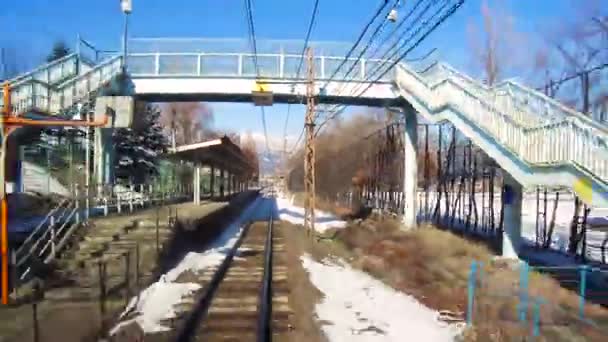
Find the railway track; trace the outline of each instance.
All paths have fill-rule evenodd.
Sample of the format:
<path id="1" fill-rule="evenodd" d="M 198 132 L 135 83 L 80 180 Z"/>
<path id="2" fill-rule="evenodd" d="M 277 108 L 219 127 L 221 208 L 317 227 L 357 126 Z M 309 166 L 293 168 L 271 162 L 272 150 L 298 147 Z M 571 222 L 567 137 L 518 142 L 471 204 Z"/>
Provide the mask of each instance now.
<path id="1" fill-rule="evenodd" d="M 269 215 L 267 222 L 255 222 L 246 227 L 237 241 L 206 286 L 205 290 L 177 336 L 176 341 L 259 341 L 283 340 L 289 329 L 291 312 L 288 301 L 287 274 L 282 239 L 275 230 L 272 215 Z"/>

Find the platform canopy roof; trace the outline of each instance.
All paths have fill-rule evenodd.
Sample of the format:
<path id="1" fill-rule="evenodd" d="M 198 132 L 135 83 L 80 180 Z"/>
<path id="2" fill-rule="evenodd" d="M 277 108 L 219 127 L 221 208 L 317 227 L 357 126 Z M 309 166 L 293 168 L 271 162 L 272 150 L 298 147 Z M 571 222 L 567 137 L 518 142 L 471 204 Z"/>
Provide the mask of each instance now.
<path id="1" fill-rule="evenodd" d="M 221 138 L 197 143 L 179 146 L 174 149 L 169 147 L 167 154 L 171 158 L 191 162 L 208 166 L 212 166 L 221 168 L 231 173 L 241 175 L 251 171 L 251 166 L 245 157 L 241 149 L 228 138 L 225 136 Z"/>

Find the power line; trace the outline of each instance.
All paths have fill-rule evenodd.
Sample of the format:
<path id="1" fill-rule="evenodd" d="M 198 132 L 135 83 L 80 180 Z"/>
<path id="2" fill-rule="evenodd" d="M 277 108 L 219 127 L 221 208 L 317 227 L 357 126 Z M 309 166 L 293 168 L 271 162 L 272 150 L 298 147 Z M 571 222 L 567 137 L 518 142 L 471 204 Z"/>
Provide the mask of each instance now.
<path id="1" fill-rule="evenodd" d="M 265 139 L 265 142 L 266 150 L 269 151 L 269 144 L 268 140 L 267 127 L 265 115 L 265 111 L 264 106 L 261 106 L 260 108 L 261 110 L 261 112 L 263 127 Z"/>
<path id="2" fill-rule="evenodd" d="M 367 31 L 372 24 L 381 13 L 388 4 L 388 0 L 385 0 L 383 4 L 378 8 L 371 20 L 367 23 L 354 44 L 348 52 L 347 54 L 339 65 L 334 71 L 328 80 L 324 84 L 323 88 L 325 88 L 330 81 L 336 76 L 338 72 L 342 67 L 348 60 L 363 38 L 367 32 Z"/>
<path id="3" fill-rule="evenodd" d="M 260 75 L 257 57 L 257 46 L 255 34 L 255 27 L 254 23 L 252 5 L 251 0 L 244 0 L 245 2 L 246 14 L 246 18 L 248 23 L 248 27 L 250 43 L 252 45 L 254 64 L 257 76 L 259 79 Z"/>
<path id="4" fill-rule="evenodd" d="M 361 96 L 364 92 L 368 90 L 372 85 L 378 81 L 388 73 L 395 66 L 403 59 L 425 39 L 431 33 L 435 30 L 446 20 L 451 16 L 464 4 L 465 0 L 460 0 L 454 5 L 435 22 L 430 29 L 425 32 L 414 44 L 399 56 L 399 58 L 389 65 L 389 67 L 365 88 L 357 97 Z M 416 32 L 413 36 L 417 35 Z"/>
<path id="5" fill-rule="evenodd" d="M 449 0 L 444 0 L 442 6 L 429 18 L 423 21 L 421 26 L 414 33 L 409 35 L 409 37 L 405 38 L 407 34 L 411 32 L 414 27 L 419 23 L 435 2 L 431 1 L 427 4 L 413 21 L 411 26 L 409 26 L 389 48 L 385 52 L 379 59 L 383 61 L 374 69 L 370 72 L 367 78 L 371 79 L 375 75 L 390 61 L 395 58 L 398 54 L 409 42 L 414 37 L 420 32 L 421 28 L 427 24 L 449 4 Z"/>
<path id="6" fill-rule="evenodd" d="M 387 20 L 383 20 L 372 33 L 369 39 L 367 44 L 365 46 L 360 52 L 358 56 L 352 64 L 351 64 L 344 77 L 346 79 L 354 69 L 359 61 L 360 61 L 365 53 L 369 48 L 372 42 L 385 26 L 387 22 Z M 395 9 L 399 2 L 399 0 L 395 0 L 395 1 L 391 9 Z"/>
<path id="7" fill-rule="evenodd" d="M 431 33 L 460 7 L 461 7 L 465 0 L 460 0 L 451 8 L 426 32 L 408 49 L 403 53 L 395 61 L 390 64 L 388 68 L 372 81 L 357 95 L 354 97 L 359 97 L 373 85 L 381 79 L 396 65 L 402 60 L 415 48 Z M 446 0 L 439 10 L 432 15 L 431 17 L 424 21 L 421 27 L 419 28 L 405 40 L 403 42 L 400 46 L 388 59 L 384 59 L 383 63 L 370 73 L 369 77 L 372 77 L 382 70 L 383 66 L 393 58 L 416 36 L 420 33 L 422 29 L 430 23 L 432 19 L 436 17 L 447 5 L 448 1 Z M 345 106 L 338 110 L 319 125 L 316 134 L 318 134 L 325 124 L 334 118 L 345 110 L 347 106 Z M 413 22 L 417 23 L 428 10 L 431 4 L 430 2 Z M 412 25 L 408 30 L 405 31 L 393 46 L 383 55 L 386 55 L 411 29 Z M 350 93 L 351 94 L 356 93 L 360 87 L 359 87 Z"/>
<path id="8" fill-rule="evenodd" d="M 392 37 L 396 34 L 398 30 L 400 30 L 403 25 L 407 22 L 409 18 L 424 1 L 417 1 L 414 6 L 405 16 L 400 22 L 398 25 L 394 27 L 392 31 L 382 40 L 372 52 L 370 55 L 370 58 L 373 58 L 380 50 L 390 39 Z"/>
<path id="9" fill-rule="evenodd" d="M 380 58 L 380 60 L 386 60 L 386 55 L 398 45 L 398 44 L 405 36 L 420 20 L 433 4 L 433 1 L 429 1 L 419 14 L 413 21 L 409 27 L 402 33 Z M 392 31 L 387 38 L 383 40 L 382 44 L 388 41 L 392 35 L 396 34 L 398 28 L 402 26 L 424 1 L 418 1 L 410 11 L 406 15 L 394 31 Z M 318 134 L 327 121 L 333 119 L 342 113 L 348 106 L 344 106 L 340 109 L 335 110 L 334 114 L 326 119 L 318 128 L 316 134 Z M 362 82 L 365 82 L 382 68 L 384 64 L 379 64 L 376 68 L 371 71 Z M 342 93 L 344 89 L 344 85 L 339 89 L 338 93 Z M 358 86 L 355 90 L 351 90 L 351 94 L 361 88 Z M 373 54 L 374 55 L 380 50 L 376 49 Z M 444 6 L 447 5 L 447 0 L 445 0 Z M 339 108 L 339 104 L 333 108 L 335 108 Z M 396 52 L 400 51 L 397 48 Z"/>
<path id="10" fill-rule="evenodd" d="M 539 87 L 538 87 L 534 90 L 543 90 L 546 88 L 544 87 L 552 86 L 556 86 L 561 85 L 561 84 L 576 78 L 580 77 L 584 74 L 589 73 L 596 71 L 601 70 L 608 67 L 608 63 L 603 63 L 605 64 L 598 65 L 582 71 L 572 74 L 560 79 L 555 81 L 551 81 L 543 86 Z"/>
<path id="11" fill-rule="evenodd" d="M 255 31 L 255 27 L 253 15 L 253 8 L 251 0 L 245 0 L 246 21 L 248 22 L 248 27 L 250 43 L 252 45 L 254 66 L 255 68 L 257 78 L 259 79 L 261 75 L 257 58 L 257 45 Z M 264 134 L 265 141 L 266 153 L 270 152 L 269 151 L 269 141 L 268 137 L 266 119 L 264 106 L 261 106 L 261 116 Z"/>
<path id="12" fill-rule="evenodd" d="M 296 74 L 296 79 L 298 79 L 303 63 L 305 53 L 308 46 L 309 41 L 310 37 L 316 18 L 318 11 L 319 0 L 315 0 L 315 2 L 313 8 L 306 35 L 305 40 L 300 59 Z"/>
<path id="13" fill-rule="evenodd" d="M 305 53 L 308 46 L 311 34 L 316 18 L 318 11 L 319 0 L 315 0 L 311 16 L 308 27 L 304 44 L 301 55 L 299 64 L 296 73 L 296 80 L 299 79 L 300 72 L 302 67 Z M 284 149 L 286 144 L 287 128 L 290 114 L 291 104 L 288 104 L 287 112 L 284 127 L 284 133 L 283 137 L 284 141 Z"/>
<path id="14" fill-rule="evenodd" d="M 428 11 L 433 2 L 430 2 L 414 20 L 412 25 L 406 31 L 402 33 L 400 37 L 385 53 L 381 58 L 383 62 L 378 65 L 375 69 L 371 71 L 366 79 L 368 83 L 364 90 L 354 97 L 359 97 L 375 83 L 382 79 L 384 76 L 410 52 L 440 24 L 445 19 L 438 21 L 434 27 L 428 32 L 424 34 L 415 45 L 400 56 L 397 56 L 408 44 L 415 37 L 439 14 L 446 8 L 450 1 L 451 0 L 445 0 L 438 10 L 429 17 L 422 21 L 422 24 L 411 34 L 406 38 L 403 37 L 419 22 Z M 357 88 L 351 91 L 350 95 L 356 94 L 363 84 L 363 81 Z M 464 0 L 460 0 L 453 8 L 454 13 L 457 8 L 461 6 Z M 379 73 L 390 62 L 389 66 L 377 77 L 372 81 L 371 79 Z M 391 50 L 395 50 L 387 58 L 387 56 Z M 401 44 L 396 49 L 395 48 L 401 40 Z"/>

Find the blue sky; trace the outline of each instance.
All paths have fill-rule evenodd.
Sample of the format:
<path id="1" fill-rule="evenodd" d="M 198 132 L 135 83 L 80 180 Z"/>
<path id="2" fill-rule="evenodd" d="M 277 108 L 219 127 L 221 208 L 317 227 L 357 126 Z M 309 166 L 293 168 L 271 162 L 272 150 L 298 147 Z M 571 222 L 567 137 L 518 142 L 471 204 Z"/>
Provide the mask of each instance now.
<path id="1" fill-rule="evenodd" d="M 31 61 L 39 61 L 46 55 L 54 40 L 63 39 L 72 45 L 78 33 L 101 48 L 120 49 L 123 20 L 118 0 L 63 0 L 59 1 L 39 0 L 19 1 L 6 1 L 0 8 L 0 21 L 3 27 L 0 45 L 18 47 L 21 54 Z M 134 0 L 129 37 L 214 37 L 245 38 L 247 33 L 242 0 Z M 371 17 L 381 0 L 320 0 L 319 16 L 311 40 L 353 42 L 367 20 Z M 257 37 L 277 39 L 303 39 L 314 0 L 254 0 L 254 17 Z M 480 22 L 481 0 L 467 0 L 464 6 L 427 39 L 412 56 L 424 53 L 433 47 L 437 48 L 440 58 L 460 69 L 473 72 L 467 37 L 467 24 Z M 516 26 L 519 31 L 531 35 L 547 31 L 557 18 L 566 16 L 575 9 L 576 0 L 496 0 L 488 3 L 498 3 L 516 18 Z M 217 127 L 239 132 L 248 131 L 262 133 L 260 110 L 248 104 L 213 104 Z M 282 135 L 287 105 L 277 105 L 266 109 L 269 133 L 277 137 Z M 288 134 L 298 136 L 303 123 L 303 106 L 292 106 Z M 412 0 L 402 0 L 406 5 Z"/>

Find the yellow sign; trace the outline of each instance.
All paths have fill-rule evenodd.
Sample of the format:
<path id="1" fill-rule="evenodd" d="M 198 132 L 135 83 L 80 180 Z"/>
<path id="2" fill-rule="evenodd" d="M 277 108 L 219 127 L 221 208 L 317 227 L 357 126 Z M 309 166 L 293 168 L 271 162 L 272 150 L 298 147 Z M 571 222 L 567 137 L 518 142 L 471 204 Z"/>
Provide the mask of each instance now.
<path id="1" fill-rule="evenodd" d="M 580 178 L 576 181 L 574 185 L 574 190 L 576 194 L 580 197 L 582 201 L 588 204 L 592 203 L 592 184 L 590 180 L 585 178 L 585 179 Z"/>
<path id="2" fill-rule="evenodd" d="M 262 81 L 255 81 L 254 90 L 252 91 L 257 92 L 270 92 L 270 86 Z"/>
<path id="3" fill-rule="evenodd" d="M 273 95 L 269 85 L 260 80 L 256 80 L 252 94 L 253 101 L 256 106 L 271 106 L 273 103 Z"/>

